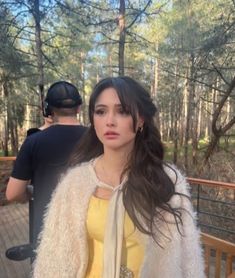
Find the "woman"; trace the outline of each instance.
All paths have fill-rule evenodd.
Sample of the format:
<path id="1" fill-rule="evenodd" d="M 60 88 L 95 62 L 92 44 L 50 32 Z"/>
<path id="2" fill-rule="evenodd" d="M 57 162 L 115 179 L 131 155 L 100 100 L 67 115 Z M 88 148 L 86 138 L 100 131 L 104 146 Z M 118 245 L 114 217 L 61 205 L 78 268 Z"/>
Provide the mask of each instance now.
<path id="1" fill-rule="evenodd" d="M 156 108 L 146 90 L 129 76 L 103 79 L 96 85 L 90 99 L 89 109 L 90 127 L 75 153 L 71 163 L 72 167 L 63 178 L 52 199 L 45 220 L 45 226 L 43 230 L 34 268 L 34 277 L 67 277 L 92 278 L 96 277 L 111 278 L 127 277 L 196 278 L 204 277 L 202 255 L 199 240 L 199 232 L 195 225 L 194 215 L 185 179 L 175 167 L 163 162 L 163 147 L 159 132 L 154 124 L 154 119 Z"/>

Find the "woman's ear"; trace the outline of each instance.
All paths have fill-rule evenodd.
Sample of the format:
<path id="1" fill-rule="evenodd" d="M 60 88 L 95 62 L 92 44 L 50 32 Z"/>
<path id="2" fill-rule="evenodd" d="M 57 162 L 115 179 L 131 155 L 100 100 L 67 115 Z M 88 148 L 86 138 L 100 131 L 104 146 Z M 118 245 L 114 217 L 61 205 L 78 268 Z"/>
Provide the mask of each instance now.
<path id="1" fill-rule="evenodd" d="M 139 117 L 137 123 L 137 131 L 141 131 L 142 132 L 143 131 L 144 121 L 143 117 Z"/>
<path id="2" fill-rule="evenodd" d="M 143 127 L 144 123 L 144 118 L 140 116 L 138 120 L 138 127 Z"/>

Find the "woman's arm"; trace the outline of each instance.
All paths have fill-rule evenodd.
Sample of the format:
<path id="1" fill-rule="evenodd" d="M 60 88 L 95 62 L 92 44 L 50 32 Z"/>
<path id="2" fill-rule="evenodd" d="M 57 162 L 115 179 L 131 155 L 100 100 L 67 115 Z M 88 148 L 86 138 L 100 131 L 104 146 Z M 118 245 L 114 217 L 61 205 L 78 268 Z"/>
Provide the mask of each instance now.
<path id="1" fill-rule="evenodd" d="M 186 180 L 184 176 L 179 172 L 177 172 L 178 177 L 176 186 L 176 190 L 180 193 L 187 195 L 188 197 L 181 196 L 182 220 L 183 224 L 182 231 L 181 243 L 182 253 L 182 266 L 184 278 L 205 278 L 204 267 L 204 262 L 202 249 L 200 239 L 200 229 L 197 227 L 196 214 L 194 211 L 191 200 L 189 190 L 189 185 Z"/>
<path id="2" fill-rule="evenodd" d="M 74 216 L 76 209 L 74 206 L 74 198 L 76 198 L 70 188 L 72 185 L 72 178 L 74 181 L 74 177 L 67 176 L 63 180 L 57 187 L 52 197 L 51 201 L 44 217 L 44 225 L 39 237 L 39 244 L 36 253 L 36 258 L 33 267 L 33 277 L 38 278 L 71 277 L 76 277 L 76 268 L 80 264 L 78 263 L 79 257 L 75 252 L 79 249 L 79 245 L 76 239 L 76 229 L 74 220 Z M 79 221 L 78 216 L 75 220 Z"/>
<path id="3" fill-rule="evenodd" d="M 36 251 L 37 255 L 33 267 L 33 278 L 74 277 L 84 277 L 86 270 L 88 259 L 87 237 L 86 222 L 86 215 L 90 197 L 94 191 L 96 186 L 93 182 L 89 174 L 88 167 L 81 167 L 79 166 L 69 170 L 58 186 L 57 186 L 44 219 L 44 227 L 40 235 L 39 245 Z"/>

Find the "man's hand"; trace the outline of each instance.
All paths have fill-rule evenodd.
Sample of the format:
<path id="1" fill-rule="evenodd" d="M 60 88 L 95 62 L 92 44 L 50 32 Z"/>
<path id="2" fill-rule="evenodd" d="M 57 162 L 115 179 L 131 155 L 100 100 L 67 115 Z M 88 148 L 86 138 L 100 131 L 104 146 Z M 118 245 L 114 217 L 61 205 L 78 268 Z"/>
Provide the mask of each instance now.
<path id="1" fill-rule="evenodd" d="M 10 178 L 7 186 L 6 193 L 6 197 L 8 201 L 16 201 L 21 202 L 23 203 L 28 201 L 29 199 L 29 195 L 27 192 L 27 185 L 28 185 L 30 181 L 28 180 L 22 180 L 11 177 Z"/>

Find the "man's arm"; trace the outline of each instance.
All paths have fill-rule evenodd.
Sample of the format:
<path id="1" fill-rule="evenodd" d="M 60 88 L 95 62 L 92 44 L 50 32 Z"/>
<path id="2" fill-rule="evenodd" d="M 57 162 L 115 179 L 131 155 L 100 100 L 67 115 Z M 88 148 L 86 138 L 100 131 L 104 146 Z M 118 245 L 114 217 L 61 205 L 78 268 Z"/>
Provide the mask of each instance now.
<path id="1" fill-rule="evenodd" d="M 7 185 L 6 193 L 6 197 L 8 201 L 14 201 L 23 202 L 21 203 L 28 201 L 29 197 L 29 195 L 27 192 L 27 185 L 29 184 L 30 180 L 22 180 L 11 177 L 10 177 L 9 181 Z"/>
<path id="2" fill-rule="evenodd" d="M 23 143 L 17 156 L 8 184 L 7 183 L 6 196 L 7 200 L 11 201 L 26 202 L 29 198 L 27 190 L 27 186 L 32 178 L 33 174 L 32 167 L 33 163 L 32 158 L 32 145 L 35 141 L 31 139 L 35 136 L 33 135 L 26 138 L 26 139 Z"/>

